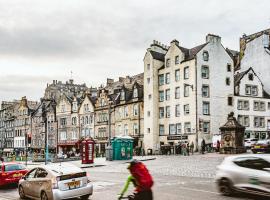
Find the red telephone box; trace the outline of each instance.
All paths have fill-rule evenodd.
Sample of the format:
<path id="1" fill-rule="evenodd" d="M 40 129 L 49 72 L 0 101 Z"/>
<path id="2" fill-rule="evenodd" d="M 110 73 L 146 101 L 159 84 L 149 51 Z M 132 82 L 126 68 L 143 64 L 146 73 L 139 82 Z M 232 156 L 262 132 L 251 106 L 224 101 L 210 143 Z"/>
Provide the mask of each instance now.
<path id="1" fill-rule="evenodd" d="M 94 141 L 90 139 L 86 139 L 81 142 L 81 156 L 82 164 L 90 164 L 94 163 L 94 147 L 95 143 Z"/>

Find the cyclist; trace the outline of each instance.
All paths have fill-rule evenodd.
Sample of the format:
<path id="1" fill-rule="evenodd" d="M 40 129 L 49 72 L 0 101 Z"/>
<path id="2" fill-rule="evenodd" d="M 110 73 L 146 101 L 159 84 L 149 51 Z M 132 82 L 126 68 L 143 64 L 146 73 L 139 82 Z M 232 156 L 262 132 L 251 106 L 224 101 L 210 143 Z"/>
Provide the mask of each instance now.
<path id="1" fill-rule="evenodd" d="M 134 198 L 132 199 L 137 200 L 153 200 L 152 192 L 151 188 L 153 185 L 153 181 L 152 177 L 146 167 L 142 162 L 135 160 L 134 160 L 129 164 L 128 169 L 130 171 L 131 175 L 129 175 L 125 185 L 121 193 L 120 194 L 119 199 L 121 199 L 127 190 L 129 186 L 130 182 L 132 182 L 135 188 Z"/>

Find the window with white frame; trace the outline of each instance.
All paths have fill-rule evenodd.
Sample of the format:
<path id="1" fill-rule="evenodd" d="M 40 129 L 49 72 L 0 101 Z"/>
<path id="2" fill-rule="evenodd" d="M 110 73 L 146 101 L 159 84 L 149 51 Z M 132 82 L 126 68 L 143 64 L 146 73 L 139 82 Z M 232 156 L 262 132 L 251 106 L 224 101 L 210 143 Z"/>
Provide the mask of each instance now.
<path id="1" fill-rule="evenodd" d="M 179 56 L 178 54 L 176 57 L 175 55 L 175 64 L 179 64 L 180 63 Z"/>
<path id="2" fill-rule="evenodd" d="M 186 84 L 184 84 L 184 97 L 188 97 L 189 95 L 189 88 L 190 86 Z"/>
<path id="3" fill-rule="evenodd" d="M 166 100 L 169 101 L 170 99 L 170 89 L 166 89 L 165 93 L 166 95 Z"/>
<path id="4" fill-rule="evenodd" d="M 210 113 L 210 103 L 205 101 L 203 103 L 203 115 L 209 115 Z"/>
<path id="5" fill-rule="evenodd" d="M 66 140 L 67 140 L 67 133 L 65 131 L 61 131 L 63 132 L 60 132 L 60 139 L 61 141 Z"/>
<path id="6" fill-rule="evenodd" d="M 266 118 L 262 117 L 255 116 L 254 119 L 254 127 L 259 128 L 264 128 L 265 126 L 265 119 Z"/>
<path id="7" fill-rule="evenodd" d="M 123 101 L 125 100 L 125 92 L 126 91 L 122 90 L 120 96 L 120 100 Z"/>
<path id="8" fill-rule="evenodd" d="M 208 98 L 209 96 L 209 85 L 202 85 L 202 97 L 204 97 Z"/>
<path id="9" fill-rule="evenodd" d="M 77 139 L 77 135 L 76 131 L 72 131 L 71 136 L 72 139 L 75 140 Z"/>
<path id="10" fill-rule="evenodd" d="M 184 68 L 184 79 L 189 79 L 189 67 L 188 66 Z"/>
<path id="11" fill-rule="evenodd" d="M 170 106 L 166 106 L 166 118 L 170 118 Z"/>
<path id="12" fill-rule="evenodd" d="M 133 107 L 133 114 L 134 116 L 138 116 L 138 104 L 134 104 Z"/>
<path id="13" fill-rule="evenodd" d="M 254 109 L 252 110 L 257 111 L 265 111 L 266 109 L 266 107 L 265 102 L 261 101 L 254 101 L 254 105 L 253 103 L 254 107 Z"/>
<path id="14" fill-rule="evenodd" d="M 166 59 L 166 67 L 170 67 L 170 59 L 168 59 L 170 58 Z"/>
<path id="15" fill-rule="evenodd" d="M 184 107 L 184 114 L 187 115 L 190 113 L 190 109 L 189 104 L 185 104 Z"/>
<path id="16" fill-rule="evenodd" d="M 164 125 L 163 124 L 159 124 L 159 135 L 164 135 L 165 134 L 164 129 Z"/>
<path id="17" fill-rule="evenodd" d="M 66 111 L 65 106 L 63 103 L 61 106 L 61 112 L 65 112 Z"/>
<path id="18" fill-rule="evenodd" d="M 164 107 L 159 107 L 159 117 L 160 119 L 164 118 Z"/>
<path id="19" fill-rule="evenodd" d="M 159 101 L 162 102 L 164 101 L 164 91 L 159 91 Z"/>
<path id="20" fill-rule="evenodd" d="M 210 122 L 203 122 L 203 132 L 205 133 L 209 133 L 210 131 Z"/>
<path id="21" fill-rule="evenodd" d="M 191 133 L 191 123 L 189 122 L 185 122 L 184 125 L 184 129 L 185 133 Z"/>
<path id="22" fill-rule="evenodd" d="M 175 124 L 169 124 L 169 135 L 175 135 L 176 133 Z"/>
<path id="23" fill-rule="evenodd" d="M 135 123 L 133 125 L 133 131 L 134 135 L 137 135 L 139 132 L 138 125 L 139 124 Z"/>
<path id="24" fill-rule="evenodd" d="M 175 70 L 175 82 L 181 81 L 180 80 L 180 69 L 176 69 L 178 70 Z"/>
<path id="25" fill-rule="evenodd" d="M 249 101 L 247 100 L 238 100 L 238 105 L 237 103 L 238 110 L 249 110 Z"/>
<path id="26" fill-rule="evenodd" d="M 203 59 L 204 61 L 208 61 L 209 59 L 209 55 L 208 51 L 204 51 L 203 54 Z"/>
<path id="27" fill-rule="evenodd" d="M 150 70 L 150 64 L 147 64 L 147 70 Z"/>
<path id="28" fill-rule="evenodd" d="M 73 111 L 76 112 L 77 110 L 77 102 L 73 102 Z"/>
<path id="29" fill-rule="evenodd" d="M 177 104 L 175 107 L 175 116 L 178 117 L 180 116 L 180 104 Z"/>
<path id="30" fill-rule="evenodd" d="M 208 79 L 209 77 L 209 67 L 204 65 L 203 65 L 201 69 L 201 75 L 203 79 Z"/>
<path id="31" fill-rule="evenodd" d="M 180 87 L 176 87 L 175 90 L 175 99 L 179 99 L 180 97 Z"/>
<path id="32" fill-rule="evenodd" d="M 181 123 L 177 123 L 176 126 L 176 134 L 181 134 L 182 130 L 182 128 Z"/>
<path id="33" fill-rule="evenodd" d="M 159 86 L 164 85 L 164 74 L 160 74 L 158 77 Z"/>
<path id="34" fill-rule="evenodd" d="M 133 93 L 133 98 L 138 98 L 138 90 L 135 86 L 134 88 Z"/>
<path id="35" fill-rule="evenodd" d="M 150 84 L 150 80 L 152 79 L 148 78 L 147 79 L 147 83 Z"/>
<path id="36" fill-rule="evenodd" d="M 245 91 L 246 95 L 253 96 L 258 96 L 258 87 L 255 85 L 246 85 L 245 87 Z"/>
<path id="37" fill-rule="evenodd" d="M 63 128 L 64 125 L 65 127 L 67 123 L 66 118 L 60 118 L 60 124 Z"/>
<path id="38" fill-rule="evenodd" d="M 128 124 L 125 124 L 124 127 L 124 135 L 128 135 Z"/>
<path id="39" fill-rule="evenodd" d="M 128 106 L 124 106 L 124 117 L 128 117 Z"/>
<path id="40" fill-rule="evenodd" d="M 237 119 L 239 123 L 243 126 L 248 127 L 250 126 L 250 123 L 249 116 L 245 115 L 238 115 L 238 118 Z"/>
<path id="41" fill-rule="evenodd" d="M 166 84 L 170 84 L 170 73 L 166 73 L 165 76 L 165 82 Z"/>

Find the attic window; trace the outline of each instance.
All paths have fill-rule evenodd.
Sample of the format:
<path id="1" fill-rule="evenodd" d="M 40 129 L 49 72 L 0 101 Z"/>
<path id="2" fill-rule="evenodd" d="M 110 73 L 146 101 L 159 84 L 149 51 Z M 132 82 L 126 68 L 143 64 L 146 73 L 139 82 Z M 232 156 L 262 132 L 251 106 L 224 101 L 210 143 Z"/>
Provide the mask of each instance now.
<path id="1" fill-rule="evenodd" d="M 209 53 L 206 51 L 204 51 L 203 54 L 203 59 L 204 61 L 208 61 L 209 59 Z"/>
<path id="2" fill-rule="evenodd" d="M 231 64 L 227 64 L 227 72 L 231 72 Z"/>
<path id="3" fill-rule="evenodd" d="M 253 81 L 254 77 L 252 73 L 251 72 L 248 76 L 248 79 L 251 81 Z"/>
<path id="4" fill-rule="evenodd" d="M 120 100 L 124 101 L 125 99 L 125 91 L 123 89 L 121 92 Z"/>
<path id="5" fill-rule="evenodd" d="M 135 87 L 133 91 L 133 96 L 134 98 L 138 98 L 138 89 Z"/>
<path id="6" fill-rule="evenodd" d="M 170 67 L 170 59 L 167 59 L 166 62 L 166 67 Z"/>

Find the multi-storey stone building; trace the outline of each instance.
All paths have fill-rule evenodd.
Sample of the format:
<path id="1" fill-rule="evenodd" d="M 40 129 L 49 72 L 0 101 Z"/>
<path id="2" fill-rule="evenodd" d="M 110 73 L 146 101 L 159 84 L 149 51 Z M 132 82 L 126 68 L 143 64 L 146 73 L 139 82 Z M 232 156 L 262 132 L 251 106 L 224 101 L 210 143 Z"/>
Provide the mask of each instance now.
<path id="1" fill-rule="evenodd" d="M 60 97 L 62 94 L 66 94 L 66 96 L 71 97 L 75 95 L 76 96 L 81 96 L 83 95 L 85 91 L 89 90 L 93 97 L 96 93 L 96 88 L 88 88 L 85 83 L 81 84 L 75 84 L 73 79 L 69 79 L 71 80 L 65 82 L 65 83 L 61 81 L 53 80 L 53 83 L 51 84 L 47 84 L 47 86 L 45 90 L 44 97 L 46 99 L 54 99 L 57 101 Z"/>
<path id="2" fill-rule="evenodd" d="M 219 36 L 208 34 L 205 43 L 190 49 L 185 48 L 180 46 L 178 40 L 173 40 L 169 47 L 162 45 L 156 41 L 148 48 L 144 58 L 144 139 L 145 149 L 150 149 L 159 151 L 164 146 L 170 146 L 173 150 L 176 145 L 183 140 L 187 140 L 194 143 L 197 148 L 203 138 L 208 143 L 212 143 L 212 135 L 219 132 L 219 127 L 225 123 L 227 114 L 233 110 L 233 89 L 234 61 L 225 49 L 221 43 L 221 39 Z"/>
<path id="3" fill-rule="evenodd" d="M 115 81 L 111 79 L 107 79 L 107 83 L 105 87 L 99 88 L 98 93 L 97 99 L 95 105 L 95 139 L 97 142 L 97 151 L 102 154 L 106 153 L 105 152 L 105 148 L 108 143 L 109 135 L 112 137 L 120 135 L 126 135 L 130 136 L 134 138 L 134 147 L 142 147 L 143 137 L 143 79 L 143 73 L 130 77 L 128 76 L 124 78 L 120 76 L 119 81 Z"/>
<path id="4" fill-rule="evenodd" d="M 234 111 L 237 117 L 239 123 L 246 127 L 245 134 L 245 138 L 252 138 L 265 139 L 270 137 L 270 95 L 264 90 L 264 86 L 260 79 L 253 69 L 254 68 L 249 68 L 248 70 L 240 72 L 238 71 L 235 75 L 235 86 L 234 107 Z"/>
<path id="5" fill-rule="evenodd" d="M 57 149 L 57 143 L 56 145 L 57 137 L 57 131 L 56 110 L 56 103 L 54 100 L 42 99 L 37 109 L 33 112 L 31 120 L 31 128 L 32 132 L 31 139 L 31 147 L 33 151 L 34 152 L 38 154 L 45 154 L 45 145 L 46 133 L 48 137 L 48 139 L 47 137 L 49 153 L 56 153 Z"/>
<path id="6" fill-rule="evenodd" d="M 14 130 L 14 150 L 17 156 L 20 156 L 25 155 L 26 149 L 26 148 L 30 147 L 31 143 L 31 115 L 37 107 L 38 106 L 38 102 L 33 101 L 29 101 L 25 98 L 27 97 L 22 97 L 19 104 L 15 104 L 14 115 L 15 113 Z"/>
<path id="7" fill-rule="evenodd" d="M 245 71 L 252 67 L 256 73 L 260 78 L 264 85 L 264 88 L 266 92 L 270 93 L 270 84 L 269 80 L 270 74 L 270 44 L 269 40 L 270 34 L 270 29 L 268 29 L 249 35 L 243 35 L 240 39 L 240 71 Z"/>

